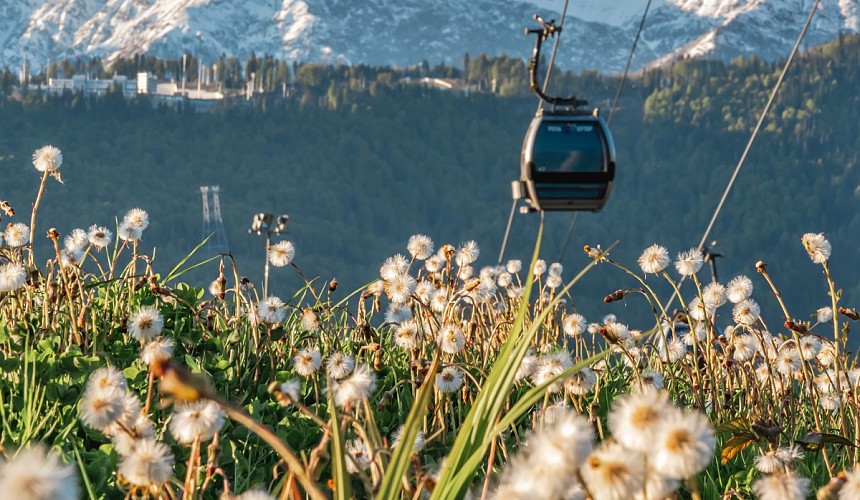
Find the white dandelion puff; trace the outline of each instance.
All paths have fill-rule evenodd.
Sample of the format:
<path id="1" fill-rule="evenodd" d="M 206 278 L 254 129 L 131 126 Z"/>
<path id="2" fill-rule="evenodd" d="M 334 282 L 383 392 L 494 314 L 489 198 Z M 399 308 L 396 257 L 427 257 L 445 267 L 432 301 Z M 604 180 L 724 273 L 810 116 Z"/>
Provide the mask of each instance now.
<path id="1" fill-rule="evenodd" d="M 805 233 L 801 239 L 802 243 L 813 263 L 819 264 L 823 264 L 827 262 L 831 255 L 831 244 L 826 238 L 823 233 Z"/>
<path id="2" fill-rule="evenodd" d="M 160 486 L 170 479 L 173 473 L 174 458 L 169 449 L 166 445 L 153 439 L 144 439 L 139 442 L 131 456 L 121 458 L 118 471 L 121 476 L 134 485 L 145 487 Z"/>
<path id="3" fill-rule="evenodd" d="M 27 275 L 24 266 L 15 262 L 11 262 L 6 264 L 0 265 L 0 292 L 10 292 L 19 289 L 26 283 Z"/>
<path id="4" fill-rule="evenodd" d="M 760 318 L 760 306 L 752 299 L 746 299 L 739 302 L 733 307 L 733 317 L 734 321 L 740 324 L 749 326 L 754 324 Z"/>
<path id="5" fill-rule="evenodd" d="M 644 250 L 638 260 L 640 267 L 645 274 L 656 274 L 662 272 L 670 262 L 670 257 L 667 249 L 655 243 Z"/>
<path id="6" fill-rule="evenodd" d="M 442 351 L 449 354 L 457 354 L 465 348 L 466 339 L 462 330 L 455 325 L 449 323 L 444 325 L 439 331 L 437 338 L 437 341 L 441 347 Z"/>
<path id="7" fill-rule="evenodd" d="M 418 260 L 427 260 L 433 253 L 435 248 L 433 242 L 428 236 L 421 234 L 415 234 L 409 238 L 407 245 L 407 249 L 412 257 Z"/>
<path id="8" fill-rule="evenodd" d="M 315 348 L 311 347 L 299 351 L 293 359 L 293 366 L 298 374 L 305 377 L 309 377 L 315 373 L 320 367 L 322 362 L 320 352 Z"/>
<path id="9" fill-rule="evenodd" d="M 392 280 L 395 276 L 406 273 L 409 267 L 409 261 L 402 254 L 397 254 L 385 260 L 380 270 L 380 276 L 385 280 Z"/>
<path id="10" fill-rule="evenodd" d="M 140 358 L 148 366 L 156 362 L 166 361 L 172 357 L 175 345 L 173 339 L 165 337 L 158 337 L 143 345 L 140 351 Z"/>
<path id="11" fill-rule="evenodd" d="M 209 400 L 202 400 L 188 403 L 179 403 L 174 406 L 174 411 L 171 417 L 169 427 L 172 436 L 180 443 L 190 445 L 196 440 L 203 442 L 211 440 L 220 430 L 224 423 L 224 412 L 217 403 Z"/>
<path id="12" fill-rule="evenodd" d="M 443 393 L 452 393 L 459 390 L 463 383 L 463 374 L 457 367 L 449 366 L 444 368 L 441 372 L 436 375 L 435 382 L 436 387 Z"/>
<path id="13" fill-rule="evenodd" d="M 21 247 L 29 242 L 30 234 L 30 228 L 23 223 L 16 223 L 8 224 L 4 233 L 6 244 L 10 247 Z"/>
<path id="14" fill-rule="evenodd" d="M 47 145 L 36 150 L 33 154 L 32 158 L 34 167 L 41 172 L 53 172 L 57 170 L 62 166 L 63 160 L 63 156 L 61 150 L 51 145 Z"/>
<path id="15" fill-rule="evenodd" d="M 394 338 L 395 343 L 399 348 L 409 350 L 417 347 L 419 339 L 418 325 L 412 320 L 407 320 L 400 324 L 395 331 Z"/>
<path id="16" fill-rule="evenodd" d="M 295 257 L 295 247 L 291 241 L 281 241 L 267 247 L 267 258 L 272 265 L 276 267 L 284 267 L 290 265 Z"/>
<path id="17" fill-rule="evenodd" d="M 112 232 L 105 227 L 94 225 L 92 225 L 87 232 L 88 240 L 90 244 L 98 249 L 102 249 L 108 246 L 112 239 Z"/>
<path id="18" fill-rule="evenodd" d="M 655 435 L 650 452 L 652 465 L 663 474 L 671 478 L 680 479 L 691 477 L 705 468 L 713 460 L 715 445 L 715 437 L 713 425 L 703 414 L 696 412 L 682 413 L 679 409 L 670 414 L 658 429 Z"/>
<path id="19" fill-rule="evenodd" d="M 75 228 L 64 239 L 64 245 L 67 250 L 74 252 L 85 250 L 89 243 L 87 232 L 79 228 Z"/>
<path id="20" fill-rule="evenodd" d="M 792 472 L 783 473 L 764 475 L 753 483 L 752 488 L 756 495 L 761 500 L 804 500 L 809 492 L 809 480 Z"/>
<path id="21" fill-rule="evenodd" d="M 726 295 L 728 300 L 733 303 L 736 304 L 750 298 L 753 290 L 753 283 L 749 277 L 743 275 L 739 275 L 731 280 L 727 285 L 726 290 Z"/>
<path id="22" fill-rule="evenodd" d="M 336 352 L 329 357 L 326 366 L 326 372 L 333 380 L 340 380 L 351 374 L 355 366 L 355 360 L 350 356 L 342 352 Z"/>
<path id="23" fill-rule="evenodd" d="M 64 465 L 56 454 L 49 452 L 43 445 L 35 445 L 28 448 L 19 450 L 8 462 L 0 463 L 0 490 L 5 498 L 20 500 L 75 500 L 79 498 L 79 487 L 74 465 Z"/>
<path id="24" fill-rule="evenodd" d="M 456 264 L 461 267 L 472 264 L 476 261 L 480 253 L 478 245 L 474 240 L 471 240 L 461 245 L 456 254 L 455 259 Z"/>
<path id="25" fill-rule="evenodd" d="M 645 458 L 638 452 L 633 452 L 616 443 L 605 442 L 601 446 L 594 450 L 584 462 L 580 469 L 580 474 L 588 489 L 594 497 L 607 500 L 626 500 L 632 498 L 637 492 L 641 491 L 646 480 Z"/>
<path id="26" fill-rule="evenodd" d="M 695 275 L 700 269 L 704 263 L 703 255 L 700 249 L 696 248 L 692 248 L 686 252 L 679 253 L 675 262 L 675 268 L 680 275 L 689 277 Z"/>
<path id="27" fill-rule="evenodd" d="M 279 297 L 273 296 L 269 296 L 259 303 L 257 307 L 257 314 L 260 321 L 266 324 L 275 325 L 283 322 L 286 317 L 286 311 L 284 303 Z"/>
<path id="28" fill-rule="evenodd" d="M 156 306 L 141 306 L 138 310 L 129 320 L 128 325 L 129 333 L 141 343 L 149 342 L 159 335 L 160 335 L 163 329 L 163 318 Z"/>
<path id="29" fill-rule="evenodd" d="M 133 208 L 126 213 L 123 220 L 124 225 L 128 225 L 130 227 L 139 231 L 142 231 L 148 228 L 149 224 L 149 215 L 145 210 L 138 208 Z"/>

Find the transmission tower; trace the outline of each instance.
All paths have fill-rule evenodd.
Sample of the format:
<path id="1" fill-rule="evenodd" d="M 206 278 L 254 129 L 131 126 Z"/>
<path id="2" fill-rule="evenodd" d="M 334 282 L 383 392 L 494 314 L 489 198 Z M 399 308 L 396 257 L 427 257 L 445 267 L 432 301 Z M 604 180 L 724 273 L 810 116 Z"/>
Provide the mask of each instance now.
<path id="1" fill-rule="evenodd" d="M 222 253 L 226 253 L 229 249 L 220 209 L 219 186 L 201 186 L 200 189 L 202 197 L 203 209 L 203 219 L 201 239 L 209 238 L 201 251 L 207 256 L 211 256 Z M 212 212 L 210 213 L 208 194 L 212 192 Z"/>

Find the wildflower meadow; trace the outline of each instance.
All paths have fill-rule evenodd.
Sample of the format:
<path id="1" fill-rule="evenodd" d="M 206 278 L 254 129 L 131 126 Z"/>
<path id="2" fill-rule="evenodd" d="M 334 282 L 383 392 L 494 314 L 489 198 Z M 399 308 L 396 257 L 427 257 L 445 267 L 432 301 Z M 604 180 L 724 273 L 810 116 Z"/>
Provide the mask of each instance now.
<path id="1" fill-rule="evenodd" d="M 700 248 L 669 250 L 655 242 L 632 264 L 612 260 L 613 245 L 584 244 L 588 264 L 575 270 L 541 259 L 541 228 L 531 258 L 483 265 L 479 243 L 444 244 L 418 233 L 380 260 L 379 278 L 356 290 L 345 290 L 301 267 L 302 256 L 291 241 L 274 242 L 266 251 L 274 276 L 295 273 L 305 285 L 284 296 L 262 296 L 262 288 L 244 277 L 229 253 L 202 260 L 193 251 L 166 274 L 153 271 L 152 256 L 138 251 L 150 220 L 144 208 L 132 208 L 111 227 L 53 228 L 43 235 L 34 232 L 47 183 L 62 182 L 63 152 L 49 145 L 33 153 L 34 182 L 42 182 L 29 214 L 2 202 L 6 220 L 0 253 L 0 497 L 12 499 L 143 498 L 301 499 L 305 498 L 692 499 L 860 499 L 858 365 L 847 343 L 860 313 L 840 300 L 839 277 L 830 273 L 831 242 L 821 233 L 797 234 L 809 257 L 809 279 L 823 280 L 830 293 L 806 310 L 788 311 L 780 296 L 780 263 L 750 262 L 750 273 L 719 283 L 705 278 Z M 585 318 L 569 293 L 572 288 L 605 297 L 604 302 L 642 301 L 652 313 L 639 317 Z M 587 274 L 598 265 L 617 269 L 617 291 L 589 289 Z M 212 281 L 205 289 L 182 283 L 188 270 L 210 269 Z M 766 296 L 779 302 L 783 315 L 766 319 L 757 301 Z M 676 292 L 670 301 L 652 291 L 654 282 L 667 282 Z"/>

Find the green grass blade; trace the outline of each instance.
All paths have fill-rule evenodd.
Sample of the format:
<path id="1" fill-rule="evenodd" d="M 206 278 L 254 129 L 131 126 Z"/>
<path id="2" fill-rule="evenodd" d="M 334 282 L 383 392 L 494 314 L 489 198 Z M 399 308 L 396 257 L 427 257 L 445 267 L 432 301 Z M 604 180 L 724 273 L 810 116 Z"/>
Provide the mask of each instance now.
<path id="1" fill-rule="evenodd" d="M 205 238 L 196 246 L 184 257 L 177 264 L 168 274 L 166 278 L 161 282 L 164 284 L 168 283 L 173 279 L 178 276 L 177 273 L 182 267 L 197 251 L 205 245 L 212 236 L 212 233 Z"/>
<path id="2" fill-rule="evenodd" d="M 80 471 L 83 482 L 87 492 L 90 499 L 94 499 L 97 498 L 95 494 L 91 483 L 84 466 L 83 461 L 77 446 L 73 440 L 72 442 L 73 448 L 78 466 Z"/>
<path id="3" fill-rule="evenodd" d="M 401 498 L 401 483 L 410 463 L 413 452 L 413 444 L 423 420 L 434 385 L 433 381 L 439 366 L 441 354 L 438 347 L 434 359 L 423 381 L 406 421 L 403 426 L 400 437 L 400 445 L 395 448 L 389 465 L 385 472 L 377 496 L 377 500 L 396 500 Z"/>
<path id="4" fill-rule="evenodd" d="M 350 477 L 346 468 L 346 454 L 343 436 L 340 428 L 340 424 L 333 398 L 333 391 L 329 391 L 328 404 L 329 412 L 331 416 L 330 425 L 332 434 L 331 447 L 332 472 L 335 486 L 334 491 L 334 498 L 340 500 L 347 500 L 351 498 L 351 490 Z"/>

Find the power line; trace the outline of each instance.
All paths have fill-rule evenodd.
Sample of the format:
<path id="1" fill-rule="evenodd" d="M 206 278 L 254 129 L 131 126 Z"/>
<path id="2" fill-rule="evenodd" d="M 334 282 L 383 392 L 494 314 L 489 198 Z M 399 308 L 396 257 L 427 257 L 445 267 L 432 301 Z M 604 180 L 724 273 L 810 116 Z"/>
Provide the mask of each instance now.
<path id="1" fill-rule="evenodd" d="M 627 79 L 633 56 L 645 24 L 646 19 L 652 2 L 652 0 L 648 0 L 645 10 L 639 24 L 638 29 L 631 47 L 621 81 L 619 84 L 607 121 L 607 126 L 611 124 L 626 80 Z"/>
<path id="2" fill-rule="evenodd" d="M 645 24 L 646 19 L 652 2 L 652 0 L 648 0 L 631 47 L 624 70 L 623 75 L 616 92 L 607 122 L 607 126 L 611 125 L 624 85 L 628 77 L 632 59 Z M 560 263 L 566 254 L 567 249 L 577 220 L 578 213 L 575 213 L 571 221 L 563 247 L 558 260 Z"/>
<path id="3" fill-rule="evenodd" d="M 764 108 L 736 167 L 697 248 L 701 249 L 706 242 L 716 220 L 721 211 L 738 175 L 759 132 L 764 121 L 768 114 L 778 92 L 799 48 L 817 9 L 821 0 L 816 0 L 809 13 L 789 56 Z M 678 295 L 675 291 L 665 305 L 664 309 L 668 309 Z"/>

